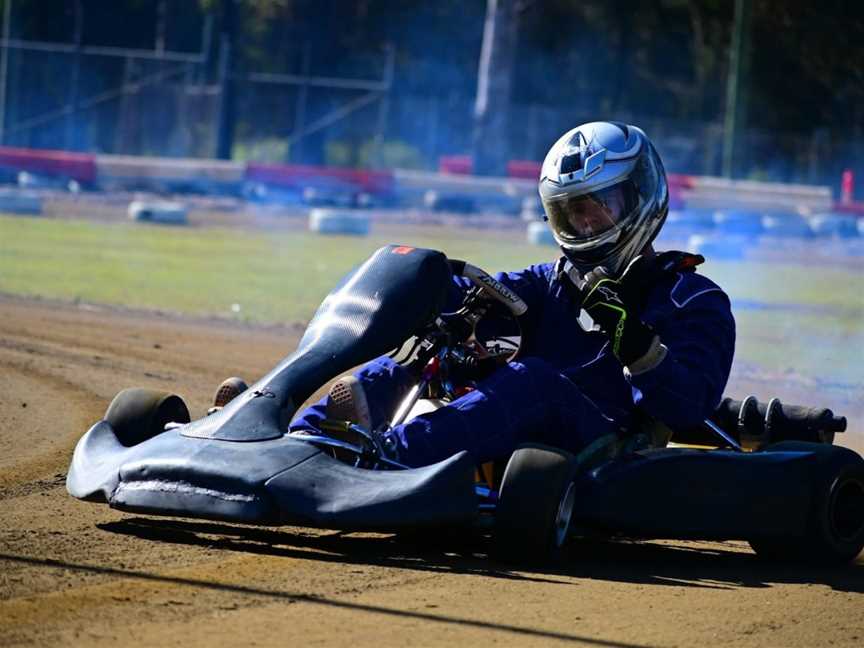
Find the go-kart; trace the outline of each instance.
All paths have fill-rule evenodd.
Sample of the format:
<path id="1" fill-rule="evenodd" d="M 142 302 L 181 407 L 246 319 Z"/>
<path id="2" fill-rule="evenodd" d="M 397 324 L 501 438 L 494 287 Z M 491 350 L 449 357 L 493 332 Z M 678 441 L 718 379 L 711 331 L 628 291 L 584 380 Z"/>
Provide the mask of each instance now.
<path id="1" fill-rule="evenodd" d="M 343 279 L 321 304 L 295 351 L 226 406 L 192 422 L 184 401 L 174 394 L 131 388 L 118 393 L 105 414 L 78 442 L 67 477 L 67 489 L 74 497 L 137 513 L 200 518 L 264 525 L 288 524 L 348 530 L 404 531 L 434 527 L 471 526 L 492 534 L 492 553 L 503 560 L 536 560 L 555 555 L 570 536 L 601 533 L 660 538 L 745 539 L 760 556 L 838 562 L 851 561 L 864 547 L 864 460 L 853 451 L 832 445 L 835 432 L 845 431 L 846 421 L 829 410 L 785 406 L 776 399 L 764 404 L 751 397 L 739 403 L 726 398 L 713 416 L 697 429 L 673 430 L 648 418 L 628 435 L 600 439 L 576 456 L 551 446 L 525 445 L 497 464 L 477 467 L 465 451 L 426 467 L 409 468 L 387 458 L 370 431 L 350 422 L 337 422 L 342 434 L 288 429 L 298 407 L 323 385 L 341 373 L 388 352 L 412 370 L 417 383 L 388 422 L 393 425 L 458 396 L 479 375 L 518 352 L 519 321 L 527 308 L 519 297 L 482 270 L 433 250 L 387 245 Z M 454 273 L 468 285 L 458 309 L 444 309 L 452 295 Z M 506 324 L 493 334 L 481 337 L 482 322 L 502 317 Z"/>

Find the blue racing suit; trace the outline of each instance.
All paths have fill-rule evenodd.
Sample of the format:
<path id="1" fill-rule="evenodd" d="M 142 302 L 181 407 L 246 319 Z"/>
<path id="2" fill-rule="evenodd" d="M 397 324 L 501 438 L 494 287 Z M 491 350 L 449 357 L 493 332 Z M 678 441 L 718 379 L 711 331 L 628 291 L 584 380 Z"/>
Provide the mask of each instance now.
<path id="1" fill-rule="evenodd" d="M 640 318 L 653 328 L 668 351 L 657 367 L 634 375 L 616 359 L 606 336 L 598 330 L 584 330 L 565 282 L 570 280 L 556 270 L 556 263 L 533 265 L 522 271 L 496 274 L 496 278 L 516 293 L 529 305 L 523 323 L 523 341 L 520 356 L 477 384 L 477 388 L 437 411 L 419 416 L 391 430 L 398 443 L 400 461 L 411 466 L 428 465 L 466 449 L 478 463 L 508 456 L 518 444 L 533 440 L 576 452 L 603 435 L 626 431 L 634 421 L 637 409 L 673 428 L 696 425 L 717 408 L 728 378 L 734 351 L 735 325 L 727 295 L 714 282 L 690 270 L 665 276 L 653 287 Z M 355 374 L 364 385 L 374 428 L 390 418 L 412 384 L 406 369 L 384 356 L 368 364 Z M 324 416 L 325 399 L 302 412 L 292 424 L 292 429 L 317 429 Z M 458 287 L 465 289 L 464 280 L 456 279 Z"/>

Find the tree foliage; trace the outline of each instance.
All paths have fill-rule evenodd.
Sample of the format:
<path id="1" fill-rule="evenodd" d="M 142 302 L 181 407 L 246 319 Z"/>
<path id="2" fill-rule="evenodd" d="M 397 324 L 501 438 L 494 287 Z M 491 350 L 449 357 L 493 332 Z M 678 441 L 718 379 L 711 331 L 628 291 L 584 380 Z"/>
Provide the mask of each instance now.
<path id="1" fill-rule="evenodd" d="M 379 79 L 383 72 L 385 45 L 395 48 L 394 95 L 448 99 L 453 104 L 473 101 L 487 0 L 140 0 L 14 0 L 12 34 L 16 38 L 71 43 L 74 6 L 79 1 L 84 13 L 83 44 L 151 49 L 156 41 L 157 6 L 167 2 L 165 41 L 167 49 L 194 52 L 204 46 L 204 25 L 209 16 L 214 26 L 206 78 L 213 82 L 217 74 L 219 34 L 224 30 L 225 4 L 235 1 L 237 18 L 234 69 L 238 75 L 263 71 L 300 74 L 305 50 L 311 53 L 308 72 L 319 75 Z M 723 119 L 734 2 L 722 0 L 519 0 L 519 33 L 513 64 L 510 102 L 515 106 L 532 104 L 572 110 L 573 114 L 720 124 Z M 864 135 L 864 4 L 858 0 L 753 0 L 752 55 L 748 88 L 749 122 L 753 127 L 809 136 L 819 131 L 827 141 Z M 63 69 L 37 74 L 40 93 L 60 93 Z M 36 93 L 19 71 L 18 98 Z"/>

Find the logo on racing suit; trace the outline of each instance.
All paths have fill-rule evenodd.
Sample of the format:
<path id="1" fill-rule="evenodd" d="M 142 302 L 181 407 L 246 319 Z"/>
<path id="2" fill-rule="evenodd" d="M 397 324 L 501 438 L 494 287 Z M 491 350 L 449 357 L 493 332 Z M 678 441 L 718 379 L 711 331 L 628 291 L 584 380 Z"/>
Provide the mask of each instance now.
<path id="1" fill-rule="evenodd" d="M 600 286 L 596 289 L 607 301 L 611 302 L 615 302 L 623 306 L 623 303 L 618 295 L 615 291 L 610 288 L 606 286 Z"/>

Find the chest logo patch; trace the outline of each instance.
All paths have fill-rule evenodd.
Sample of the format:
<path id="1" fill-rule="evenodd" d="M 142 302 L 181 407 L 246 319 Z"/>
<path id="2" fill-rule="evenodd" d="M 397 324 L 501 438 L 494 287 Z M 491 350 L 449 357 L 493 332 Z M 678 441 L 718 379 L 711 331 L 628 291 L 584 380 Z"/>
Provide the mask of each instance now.
<path id="1" fill-rule="evenodd" d="M 623 303 L 615 291 L 606 286 L 601 286 L 596 289 L 602 295 L 603 295 L 606 301 L 613 302 L 623 305 Z"/>

